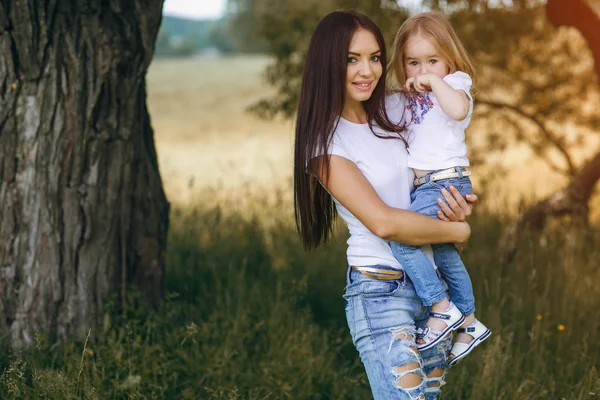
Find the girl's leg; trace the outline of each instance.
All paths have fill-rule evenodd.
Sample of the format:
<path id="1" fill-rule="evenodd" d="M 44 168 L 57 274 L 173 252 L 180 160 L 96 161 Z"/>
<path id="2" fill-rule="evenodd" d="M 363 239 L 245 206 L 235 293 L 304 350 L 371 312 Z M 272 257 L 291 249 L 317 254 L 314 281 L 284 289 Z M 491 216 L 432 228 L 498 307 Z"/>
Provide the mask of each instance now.
<path id="1" fill-rule="evenodd" d="M 475 302 L 472 285 L 469 275 L 455 247 L 451 244 L 437 244 L 432 246 L 435 262 L 442 274 L 449 287 L 450 299 L 457 307 L 465 317 L 465 321 L 461 327 L 465 327 L 471 324 L 475 319 Z M 456 342 L 470 343 L 474 338 L 466 333 L 457 333 Z"/>
<path id="2" fill-rule="evenodd" d="M 432 246 L 435 262 L 443 276 L 449 287 L 450 299 L 457 307 L 463 315 L 468 316 L 475 312 L 475 302 L 472 285 L 469 275 L 454 245 L 450 244 L 436 244 Z"/>
<path id="3" fill-rule="evenodd" d="M 391 242 L 390 245 L 393 255 L 397 259 L 404 269 L 414 286 L 417 294 L 424 306 L 431 306 L 444 300 L 447 300 L 447 294 L 439 280 L 433 264 L 420 247 L 410 246 L 395 242 Z M 437 311 L 444 311 L 447 307 Z"/>
<path id="4" fill-rule="evenodd" d="M 459 361 L 470 353 L 472 349 L 489 337 L 491 333 L 484 325 L 479 322 L 475 323 L 475 306 L 472 286 L 468 273 L 457 252 L 453 245 L 447 244 L 433 246 L 435 262 L 443 276 L 450 289 L 450 297 L 453 302 L 465 316 L 465 320 L 458 332 L 453 347 L 449 356 L 449 362 L 453 364 Z M 456 360 L 452 361 L 455 356 L 459 356 Z"/>
<path id="5" fill-rule="evenodd" d="M 420 355 L 416 349 L 415 340 L 416 332 L 414 317 L 421 311 L 422 307 L 413 287 L 403 279 L 391 281 L 371 279 L 357 271 L 349 270 L 348 283 L 345 294 L 347 319 L 353 341 L 362 359 L 375 400 L 386 400 L 390 399 L 411 400 L 423 398 L 426 386 L 426 376 L 423 370 Z M 387 268 L 380 266 L 374 266 L 378 268 Z"/>
<path id="6" fill-rule="evenodd" d="M 424 305 L 431 306 L 442 301 L 447 298 L 447 293 L 441 285 L 432 261 L 419 247 L 411 246 L 391 241 L 390 245 L 393 255 L 400 263 L 414 285 L 417 294 Z M 439 187 L 431 182 L 428 182 L 418 187 L 411 195 L 411 203 L 410 210 L 428 216 L 435 217 L 439 207 L 437 203 L 437 199 L 440 195 L 440 191 Z"/>
<path id="7" fill-rule="evenodd" d="M 446 313 L 450 307 L 447 291 L 442 285 L 432 262 L 419 247 L 409 246 L 397 243 L 390 243 L 392 252 L 407 273 L 415 287 L 417 294 L 425 306 L 431 306 L 431 311 L 439 313 Z M 410 210 L 435 218 L 439 209 L 437 200 L 440 195 L 440 186 L 432 182 L 427 182 L 416 189 L 411 196 L 412 201 Z M 438 332 L 446 331 L 450 321 L 433 317 L 428 320 L 427 326 Z M 418 343 L 420 347 L 427 345 L 423 339 L 419 339 Z M 436 264 L 439 265 L 436 259 Z"/>

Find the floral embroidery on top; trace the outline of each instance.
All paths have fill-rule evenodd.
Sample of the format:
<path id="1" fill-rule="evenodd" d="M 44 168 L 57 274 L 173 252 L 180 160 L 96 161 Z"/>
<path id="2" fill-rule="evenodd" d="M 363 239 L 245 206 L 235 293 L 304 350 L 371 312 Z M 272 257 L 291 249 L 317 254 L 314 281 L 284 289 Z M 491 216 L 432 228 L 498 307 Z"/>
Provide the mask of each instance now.
<path id="1" fill-rule="evenodd" d="M 406 105 L 406 109 L 411 111 L 411 119 L 409 123 L 421 124 L 423 120 L 424 115 L 433 107 L 433 103 L 429 96 L 429 92 L 423 94 L 418 92 L 410 91 L 407 94 L 408 104 Z"/>

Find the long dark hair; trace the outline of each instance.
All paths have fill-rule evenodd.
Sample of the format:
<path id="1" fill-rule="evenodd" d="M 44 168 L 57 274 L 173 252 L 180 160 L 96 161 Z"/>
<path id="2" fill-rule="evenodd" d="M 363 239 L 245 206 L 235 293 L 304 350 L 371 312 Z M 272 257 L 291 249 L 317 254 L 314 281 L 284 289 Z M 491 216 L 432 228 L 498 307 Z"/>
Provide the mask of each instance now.
<path id="1" fill-rule="evenodd" d="M 296 225 L 306 249 L 313 249 L 328 240 L 332 232 L 336 210 L 331 196 L 319 183 L 317 178 L 309 172 L 310 167 L 325 171 L 325 177 L 329 176 L 329 162 L 328 149 L 345 103 L 347 65 L 348 51 L 353 35 L 361 27 L 373 33 L 381 50 L 380 60 L 382 67 L 382 74 L 370 98 L 362 103 L 366 111 L 369 126 L 375 135 L 373 124 L 387 131 L 399 133 L 404 129 L 389 120 L 385 107 L 385 83 L 387 60 L 385 43 L 382 33 L 376 24 L 366 16 L 352 11 L 335 11 L 324 17 L 317 26 L 311 38 L 303 71 L 303 77 L 295 133 L 294 178 L 295 213 Z M 325 156 L 315 158 L 316 154 Z"/>

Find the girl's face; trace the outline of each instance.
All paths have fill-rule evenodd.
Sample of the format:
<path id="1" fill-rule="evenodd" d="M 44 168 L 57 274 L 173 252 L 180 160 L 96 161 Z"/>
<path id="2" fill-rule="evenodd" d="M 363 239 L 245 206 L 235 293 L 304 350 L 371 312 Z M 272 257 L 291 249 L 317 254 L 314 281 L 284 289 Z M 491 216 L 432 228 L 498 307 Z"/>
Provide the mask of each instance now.
<path id="1" fill-rule="evenodd" d="M 354 34 L 349 47 L 347 63 L 346 90 L 346 103 L 351 102 L 359 102 L 368 100 L 376 86 L 382 74 L 382 65 L 380 59 L 380 48 L 376 39 L 372 32 L 360 27 Z"/>
<path id="2" fill-rule="evenodd" d="M 404 57 L 404 67 L 408 78 L 414 77 L 418 75 L 432 73 L 442 78 L 449 74 L 449 68 L 446 62 L 441 56 L 439 52 L 429 39 L 425 38 L 418 33 L 407 41 Z"/>

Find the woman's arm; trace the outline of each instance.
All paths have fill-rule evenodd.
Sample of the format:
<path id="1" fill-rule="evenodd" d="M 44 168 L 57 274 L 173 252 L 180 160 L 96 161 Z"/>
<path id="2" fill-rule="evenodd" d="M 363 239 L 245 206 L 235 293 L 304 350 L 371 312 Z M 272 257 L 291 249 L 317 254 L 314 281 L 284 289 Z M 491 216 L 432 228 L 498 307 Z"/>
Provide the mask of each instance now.
<path id="1" fill-rule="evenodd" d="M 331 194 L 372 232 L 376 235 L 384 239 L 415 246 L 440 243 L 463 243 L 467 241 L 471 232 L 469 225 L 464 222 L 445 222 L 410 211 L 390 207 L 383 202 L 368 181 L 353 162 L 342 157 L 333 155 L 330 159 L 330 172 L 327 180 L 324 170 L 315 171 L 316 175 Z"/>

